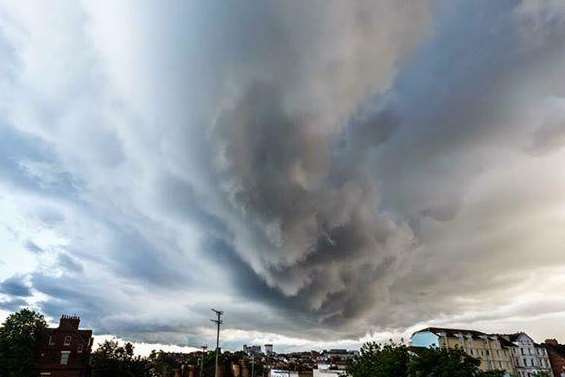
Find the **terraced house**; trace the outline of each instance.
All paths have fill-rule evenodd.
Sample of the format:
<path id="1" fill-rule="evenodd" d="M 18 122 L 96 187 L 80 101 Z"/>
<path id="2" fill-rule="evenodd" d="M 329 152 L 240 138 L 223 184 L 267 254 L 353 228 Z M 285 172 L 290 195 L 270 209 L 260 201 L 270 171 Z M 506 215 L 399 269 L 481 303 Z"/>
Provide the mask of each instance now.
<path id="1" fill-rule="evenodd" d="M 435 347 L 453 349 L 457 348 L 461 349 L 471 356 L 481 360 L 480 368 L 484 371 L 501 370 L 505 370 L 509 376 L 517 374 L 513 362 L 513 353 L 514 345 L 508 340 L 499 338 L 497 335 L 488 334 L 473 330 L 440 328 L 430 327 L 414 333 L 411 338 L 410 342 L 412 347 Z"/>
<path id="2" fill-rule="evenodd" d="M 549 375 L 553 375 L 550 362 L 547 351 L 542 345 L 536 344 L 532 338 L 522 331 L 518 333 L 498 335 L 502 338 L 512 343 L 512 356 L 517 377 L 532 377 L 536 375 L 536 373 L 543 372 Z"/>

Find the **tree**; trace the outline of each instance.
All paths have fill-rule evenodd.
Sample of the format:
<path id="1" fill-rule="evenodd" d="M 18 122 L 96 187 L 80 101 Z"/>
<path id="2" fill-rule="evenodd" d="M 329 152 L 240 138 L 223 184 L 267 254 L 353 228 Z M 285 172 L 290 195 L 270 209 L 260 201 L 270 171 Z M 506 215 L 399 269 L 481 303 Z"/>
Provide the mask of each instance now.
<path id="1" fill-rule="evenodd" d="M 30 377 L 35 375 L 34 370 L 36 366 L 35 359 L 38 341 L 43 331 L 46 327 L 44 316 L 29 309 L 23 309 L 18 312 L 10 315 L 0 328 L 0 376 L 5 377 Z"/>
<path id="2" fill-rule="evenodd" d="M 459 349 L 429 348 L 417 350 L 417 356 L 412 358 L 410 365 L 410 375 L 417 377 L 474 377 L 480 375 L 480 361 L 466 354 L 463 350 Z"/>
<path id="3" fill-rule="evenodd" d="M 171 355 L 161 350 L 157 352 L 153 350 L 149 356 L 148 360 L 151 365 L 152 370 L 153 374 L 157 375 L 161 377 L 174 377 L 175 373 L 175 370 L 181 367 L 180 363 Z"/>
<path id="4" fill-rule="evenodd" d="M 117 341 L 111 340 L 107 340 L 94 352 L 92 357 L 93 365 L 93 377 L 147 377 L 151 376 L 151 369 L 147 360 L 139 356 L 134 356 L 134 346 L 130 343 L 126 343 L 122 348 Z"/>
<path id="5" fill-rule="evenodd" d="M 423 349 L 418 349 L 415 354 L 411 359 L 409 370 L 410 377 L 501 377 L 505 375 L 505 372 L 501 370 L 484 372 L 480 370 L 480 360 L 472 357 L 460 349 L 428 348 Z"/>
<path id="6" fill-rule="evenodd" d="M 410 349 L 402 345 L 396 345 L 392 343 L 384 345 L 371 342 L 363 345 L 359 355 L 354 358 L 346 370 L 351 377 L 501 377 L 505 376 L 505 371 L 493 371 L 485 372 L 480 370 L 480 361 L 468 355 L 463 351 L 459 349 L 426 348 Z"/>
<path id="7" fill-rule="evenodd" d="M 387 377 L 391 376 L 398 377 L 404 377 L 408 376 L 408 369 L 410 358 L 408 348 L 402 345 L 389 344 L 383 345 L 373 342 L 363 344 L 359 355 L 354 358 L 352 362 L 348 365 L 347 374 L 353 377 Z"/>

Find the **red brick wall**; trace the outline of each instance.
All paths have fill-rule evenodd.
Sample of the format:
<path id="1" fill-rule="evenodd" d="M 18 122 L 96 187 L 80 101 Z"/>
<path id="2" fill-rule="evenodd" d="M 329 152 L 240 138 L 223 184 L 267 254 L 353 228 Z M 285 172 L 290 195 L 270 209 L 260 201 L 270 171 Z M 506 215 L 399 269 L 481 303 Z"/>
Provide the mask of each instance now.
<path id="1" fill-rule="evenodd" d="M 560 345 L 555 342 L 550 342 L 546 341 L 544 345 L 547 350 L 554 376 L 556 377 L 560 377 L 565 374 L 565 345 Z"/>
<path id="2" fill-rule="evenodd" d="M 38 377 L 43 373 L 51 373 L 50 377 L 88 377 L 90 372 L 89 361 L 90 361 L 92 330 L 78 330 L 78 319 L 74 317 L 66 317 L 62 319 L 59 328 L 54 328 L 46 329 L 40 338 L 37 355 L 38 361 Z M 70 352 L 67 365 L 61 365 L 61 355 L 62 351 Z M 70 344 L 65 345 L 65 339 L 68 335 L 72 338 Z M 54 340 L 54 344 L 49 343 L 50 336 Z M 82 345 L 82 352 L 78 351 Z"/>

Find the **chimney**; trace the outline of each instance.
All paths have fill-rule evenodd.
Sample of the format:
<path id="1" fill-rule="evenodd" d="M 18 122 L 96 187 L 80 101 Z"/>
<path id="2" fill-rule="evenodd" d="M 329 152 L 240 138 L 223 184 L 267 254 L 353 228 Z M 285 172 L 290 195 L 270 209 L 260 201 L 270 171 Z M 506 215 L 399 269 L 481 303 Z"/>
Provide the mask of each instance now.
<path id="1" fill-rule="evenodd" d="M 79 317 L 75 315 L 71 316 L 67 315 L 62 315 L 60 319 L 59 328 L 59 329 L 66 330 L 78 330 L 79 328 L 80 321 L 80 317 Z"/>

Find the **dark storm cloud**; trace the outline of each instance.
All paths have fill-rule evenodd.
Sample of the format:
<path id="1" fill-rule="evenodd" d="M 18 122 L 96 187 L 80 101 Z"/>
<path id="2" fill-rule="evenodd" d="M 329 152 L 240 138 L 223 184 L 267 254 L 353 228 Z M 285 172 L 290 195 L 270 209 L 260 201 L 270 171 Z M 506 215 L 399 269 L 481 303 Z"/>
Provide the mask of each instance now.
<path id="1" fill-rule="evenodd" d="M 63 278 L 56 278 L 39 273 L 32 275 L 32 283 L 35 289 L 44 294 L 49 296 L 49 300 L 43 301 L 39 305 L 43 313 L 54 319 L 59 318 L 61 314 L 80 314 L 83 325 L 91 326 L 97 329 L 97 331 L 103 331 L 104 327 L 103 320 L 112 310 L 111 308 L 116 306 L 115 302 L 110 298 L 110 292 L 106 290 L 104 291 L 96 290 L 84 281 L 84 276 L 63 274 Z"/>
<path id="2" fill-rule="evenodd" d="M 174 175 L 169 175 L 160 179 L 159 192 L 156 194 L 158 203 L 167 214 L 183 221 L 188 221 L 201 227 L 206 232 L 212 234 L 219 233 L 223 234 L 227 233 L 225 225 L 221 219 L 206 210 L 202 205 L 201 200 L 193 187 L 187 182 Z"/>
<path id="3" fill-rule="evenodd" d="M 134 279 L 148 282 L 156 285 L 169 286 L 175 286 L 179 284 L 186 284 L 190 277 L 186 274 L 181 274 L 177 267 L 166 263 L 158 249 L 140 234 L 133 230 L 117 233 L 112 246 L 114 252 L 112 257 L 115 263 L 115 268 L 122 274 Z"/>
<path id="4" fill-rule="evenodd" d="M 77 273 L 83 272 L 84 268 L 82 264 L 67 254 L 62 253 L 58 255 L 58 263 L 60 267 L 68 271 L 69 272 L 79 272 Z"/>
<path id="5" fill-rule="evenodd" d="M 52 148 L 34 136 L 23 132 L 19 132 L 9 125 L 2 123 L 0 118 L 0 149 L 2 153 L 0 157 L 0 177 L 4 182 L 13 186 L 17 190 L 24 190 L 30 192 L 37 192 L 42 195 L 68 199 L 74 198 L 77 193 L 78 182 L 68 173 L 58 169 L 59 163 Z"/>
<path id="6" fill-rule="evenodd" d="M 560 201 L 559 173 L 543 175 L 543 168 L 554 166 L 562 145 L 562 65 L 565 17 L 554 3 L 505 1 L 418 1 L 412 3 L 381 1 L 291 3 L 268 1 L 243 6 L 237 1 L 143 5 L 133 12 L 126 6 L 92 3 L 67 9 L 61 23 L 46 25 L 23 9 L 22 23 L 32 28 L 23 43 L 38 56 L 15 53 L 11 70 L 14 97 L 3 96 L 7 116 L 0 129 L 0 177 L 28 195 L 17 199 L 40 226 L 58 235 L 63 246 L 40 246 L 60 253 L 52 267 L 62 275 L 33 274 L 33 288 L 48 296 L 41 307 L 54 318 L 63 312 L 77 312 L 95 329 L 137 340 L 183 342 L 187 338 L 205 340 L 210 305 L 221 302 L 229 316 L 227 329 L 258 330 L 302 338 L 334 340 L 361 336 L 372 330 L 403 330 L 417 322 L 465 313 L 506 304 L 503 292 L 520 284 L 521 273 L 557 264 L 558 230 L 542 241 L 528 243 L 559 224 L 554 204 Z M 66 37 L 42 39 L 43 28 L 58 28 L 51 33 Z M 26 243 L 27 249 L 44 258 L 36 244 Z M 515 184 L 535 176 L 540 185 Z M 556 187 L 551 194 L 537 191 L 543 186 Z M 540 250 L 535 261 L 527 251 Z M 47 56 L 61 56 L 55 65 Z"/>
<path id="7" fill-rule="evenodd" d="M 564 46 L 556 35 L 565 35 L 562 21 L 549 20 L 542 42 L 529 44 L 528 38 L 537 38 L 540 32 L 533 23 L 538 14 L 523 13 L 519 1 L 434 3 L 434 36 L 423 40 L 407 60 L 401 60 L 391 87 L 359 100 L 357 107 L 348 109 L 348 127 L 334 128 L 332 115 L 340 114 L 341 104 L 321 114 L 318 108 L 303 103 L 293 104 L 294 87 L 290 84 L 302 77 L 294 71 L 282 71 L 283 80 L 259 77 L 240 84 L 240 92 L 223 106 L 216 119 L 211 139 L 217 154 L 217 178 L 228 215 L 223 217 L 230 223 L 235 215 L 245 228 L 235 226 L 234 248 L 272 288 L 279 288 L 284 295 L 280 303 L 317 319 L 320 327 L 349 328 L 357 335 L 366 330 L 354 323 L 375 313 L 373 323 L 406 326 L 415 321 L 410 315 L 391 312 L 381 307 L 405 308 L 402 296 L 392 299 L 389 288 L 403 281 L 404 274 L 420 261 L 411 250 L 420 243 L 420 219 L 430 217 L 437 221 L 449 222 L 459 215 L 469 182 L 485 172 L 495 148 L 519 148 L 524 132 L 517 123 L 516 106 L 531 101 L 531 92 L 525 97 L 515 92 L 518 78 L 542 69 L 547 62 L 558 58 Z M 538 95 L 559 95 L 559 89 L 528 80 L 523 84 Z M 304 69 L 312 75 L 304 80 L 315 85 L 316 74 Z M 267 64 L 267 59 L 259 59 L 250 64 Z M 548 77 L 558 72 L 547 71 Z M 328 99 L 338 102 L 339 96 Z"/>
<path id="8" fill-rule="evenodd" d="M 30 287 L 26 282 L 24 276 L 13 276 L 0 282 L 0 293 L 6 294 L 10 296 L 23 297 L 29 297 L 32 295 Z"/>
<path id="9" fill-rule="evenodd" d="M 28 303 L 23 299 L 19 298 L 15 298 L 10 300 L 0 302 L 0 309 L 5 310 L 9 312 L 14 312 L 24 307 L 28 306 Z"/>
<path id="10" fill-rule="evenodd" d="M 398 226 L 385 216 L 378 214 L 377 191 L 372 180 L 363 169 L 363 160 L 347 161 L 348 154 L 331 155 L 328 136 L 310 125 L 307 115 L 286 114 L 281 107 L 282 100 L 277 91 L 268 85 L 255 84 L 233 109 L 221 114 L 217 124 L 217 139 L 225 143 L 218 148 L 226 162 L 226 170 L 219 171 L 226 187 L 231 188 L 226 193 L 229 203 L 253 231 L 265 269 L 262 273 L 269 285 L 279 288 L 289 297 L 298 296 L 304 307 L 311 310 L 333 326 L 356 317 L 371 306 L 371 300 L 367 299 L 367 291 L 389 274 L 394 274 L 395 267 L 410 249 L 411 237 L 410 230 Z M 377 138 L 374 146 L 382 139 Z M 334 158 L 343 160 L 335 163 Z"/>

